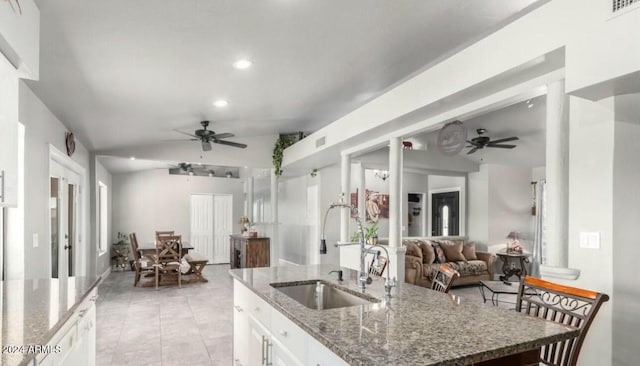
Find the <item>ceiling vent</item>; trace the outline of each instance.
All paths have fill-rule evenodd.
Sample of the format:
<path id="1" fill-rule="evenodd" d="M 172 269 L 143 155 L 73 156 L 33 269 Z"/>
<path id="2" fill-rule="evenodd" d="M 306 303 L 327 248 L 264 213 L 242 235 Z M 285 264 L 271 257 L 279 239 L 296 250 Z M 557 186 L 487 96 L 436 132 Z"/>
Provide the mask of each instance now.
<path id="1" fill-rule="evenodd" d="M 323 137 L 316 139 L 316 148 L 318 148 L 326 144 L 326 140 L 324 135 Z"/>
<path id="2" fill-rule="evenodd" d="M 621 11 L 623 10 L 627 10 L 632 8 L 636 8 L 639 3 L 640 5 L 640 0 L 611 0 L 612 2 L 612 13 L 616 14 Z"/>

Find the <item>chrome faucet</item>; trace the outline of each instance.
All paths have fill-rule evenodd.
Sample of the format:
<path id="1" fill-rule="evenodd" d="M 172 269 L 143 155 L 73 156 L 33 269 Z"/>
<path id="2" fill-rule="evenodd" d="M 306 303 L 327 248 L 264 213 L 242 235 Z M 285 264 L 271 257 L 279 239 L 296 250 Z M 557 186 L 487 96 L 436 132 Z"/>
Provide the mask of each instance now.
<path id="1" fill-rule="evenodd" d="M 384 250 L 387 255 L 388 266 L 390 264 L 390 260 L 387 249 L 376 244 L 369 248 L 366 248 L 365 243 L 365 237 L 363 225 L 357 207 L 348 204 L 344 202 L 344 194 L 341 194 L 340 201 L 338 202 L 331 203 L 328 209 L 325 213 L 322 228 L 320 254 L 326 254 L 327 250 L 325 233 L 326 223 L 329 211 L 335 208 L 347 208 L 355 210 L 355 219 L 357 223 L 360 237 L 358 242 L 339 242 L 333 245 L 336 247 L 355 245 L 360 245 L 360 270 L 358 279 L 359 287 L 363 290 L 365 289 L 367 284 L 371 284 L 373 282 L 366 269 L 365 258 L 366 254 L 374 254 L 378 260 L 379 255 L 379 251 L 372 250 L 371 247 L 378 247 Z M 389 298 L 390 294 L 391 288 L 395 286 L 395 281 L 392 282 L 389 276 L 389 270 L 387 270 L 387 278 L 385 282 L 385 297 Z"/>

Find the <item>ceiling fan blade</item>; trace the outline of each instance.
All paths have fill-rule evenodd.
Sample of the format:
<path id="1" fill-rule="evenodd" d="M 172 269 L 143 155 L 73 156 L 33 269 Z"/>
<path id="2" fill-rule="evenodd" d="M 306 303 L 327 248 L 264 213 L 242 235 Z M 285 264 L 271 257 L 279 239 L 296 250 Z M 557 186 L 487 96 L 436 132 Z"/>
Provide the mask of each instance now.
<path id="1" fill-rule="evenodd" d="M 480 145 L 480 144 L 471 140 L 467 140 L 466 142 L 474 146 L 479 147 Z"/>
<path id="2" fill-rule="evenodd" d="M 489 145 L 498 144 L 500 143 L 512 141 L 519 140 L 519 138 L 517 137 L 508 137 L 510 138 L 505 138 L 491 141 L 490 140 Z"/>
<path id="3" fill-rule="evenodd" d="M 189 136 L 197 139 L 199 137 L 195 135 L 193 135 L 193 134 L 182 131 L 175 129 L 173 131 Z"/>
<path id="4" fill-rule="evenodd" d="M 516 145 L 505 145 L 491 144 L 487 146 L 493 148 L 506 148 L 511 149 L 516 147 Z"/>
<path id="5" fill-rule="evenodd" d="M 212 146 L 210 142 L 208 141 L 203 140 L 202 143 L 202 147 L 203 151 L 210 151 L 212 150 Z"/>
<path id="6" fill-rule="evenodd" d="M 479 147 L 474 147 L 474 148 L 470 150 L 467 154 L 467 155 L 472 154 L 478 150 L 479 150 Z"/>
<path id="7" fill-rule="evenodd" d="M 224 145 L 226 145 L 241 148 L 245 148 L 248 146 L 245 144 L 228 141 L 220 140 L 215 140 L 212 142 Z"/>
<path id="8" fill-rule="evenodd" d="M 161 141 L 166 142 L 171 142 L 188 141 L 196 141 L 200 140 L 196 138 L 192 138 L 190 139 L 165 139 Z"/>
<path id="9" fill-rule="evenodd" d="M 211 136 L 211 138 L 216 139 L 222 139 L 232 137 L 236 136 L 235 135 L 231 133 L 222 133 L 218 134 L 215 134 Z"/>

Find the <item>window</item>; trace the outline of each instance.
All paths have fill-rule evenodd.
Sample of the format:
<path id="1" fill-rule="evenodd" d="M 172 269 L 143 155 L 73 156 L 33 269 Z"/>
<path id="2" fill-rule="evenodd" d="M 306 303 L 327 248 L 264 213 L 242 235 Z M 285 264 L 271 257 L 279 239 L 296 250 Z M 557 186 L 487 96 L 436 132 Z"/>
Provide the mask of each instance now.
<path id="1" fill-rule="evenodd" d="M 108 245 L 108 223 L 107 190 L 107 186 L 103 183 L 98 181 L 98 221 L 99 243 L 99 253 L 101 254 L 107 251 Z"/>
<path id="2" fill-rule="evenodd" d="M 442 209 L 442 235 L 444 236 L 448 236 L 449 234 L 449 208 L 446 204 Z"/>

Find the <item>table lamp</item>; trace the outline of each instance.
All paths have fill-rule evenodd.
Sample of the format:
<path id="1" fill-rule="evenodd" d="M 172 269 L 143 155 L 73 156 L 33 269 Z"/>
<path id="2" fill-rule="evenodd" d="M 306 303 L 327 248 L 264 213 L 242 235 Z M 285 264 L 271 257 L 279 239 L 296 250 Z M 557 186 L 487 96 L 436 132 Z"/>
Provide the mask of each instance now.
<path id="1" fill-rule="evenodd" d="M 510 239 L 507 241 L 506 250 L 508 252 L 514 252 L 518 251 L 519 252 L 520 251 L 516 248 L 521 247 L 519 241 L 520 237 L 519 232 L 515 231 L 513 231 L 508 234 L 507 239 Z"/>

